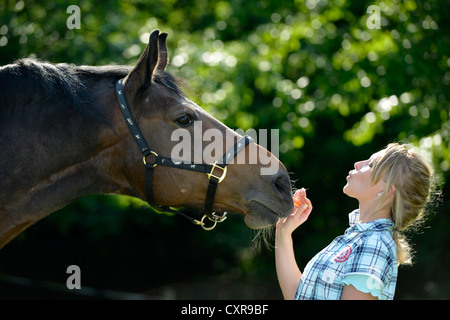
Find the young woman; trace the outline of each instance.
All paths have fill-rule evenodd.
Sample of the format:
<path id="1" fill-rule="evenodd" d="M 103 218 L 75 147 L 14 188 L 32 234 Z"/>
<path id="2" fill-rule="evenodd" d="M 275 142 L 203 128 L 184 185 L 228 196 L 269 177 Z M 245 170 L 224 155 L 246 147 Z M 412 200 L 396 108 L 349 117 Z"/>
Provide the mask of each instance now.
<path id="1" fill-rule="evenodd" d="M 383 150 L 374 154 L 367 160 L 357 162 L 347 177 L 347 183 L 342 190 L 345 194 L 358 200 L 360 207 L 349 214 L 350 227 L 346 230 L 344 235 L 338 237 L 309 262 L 302 273 L 297 266 L 294 254 L 291 234 L 299 226 L 306 221 L 312 210 L 312 203 L 306 196 L 305 189 L 300 189 L 303 204 L 289 217 L 279 221 L 276 227 L 275 250 L 277 275 L 284 299 L 393 299 L 396 285 L 398 265 L 411 263 L 411 250 L 402 233 L 423 218 L 425 207 L 431 196 L 433 169 L 418 154 L 407 150 L 404 146 L 397 144 L 390 144 Z"/>

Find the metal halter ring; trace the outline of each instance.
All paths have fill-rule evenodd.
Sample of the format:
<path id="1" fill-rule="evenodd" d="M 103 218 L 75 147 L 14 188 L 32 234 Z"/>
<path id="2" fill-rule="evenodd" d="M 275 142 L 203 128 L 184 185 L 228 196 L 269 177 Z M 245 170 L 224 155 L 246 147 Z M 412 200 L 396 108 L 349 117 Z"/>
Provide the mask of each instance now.
<path id="1" fill-rule="evenodd" d="M 227 218 L 226 215 L 226 211 L 223 216 L 219 216 L 214 214 L 214 213 L 212 214 L 213 218 L 212 218 L 205 214 L 199 222 L 197 220 L 197 224 L 201 226 L 204 230 L 208 231 L 212 230 L 216 227 L 217 223 L 222 222 Z M 214 222 L 214 224 L 210 227 L 206 227 L 204 222 L 205 218 L 208 218 L 209 220 Z"/>
<path id="2" fill-rule="evenodd" d="M 156 152 L 152 151 L 149 152 L 151 153 L 145 156 L 143 156 L 143 162 L 145 166 L 147 166 L 146 157 L 151 154 L 153 154 L 155 157 L 155 163 L 153 164 L 153 168 L 157 166 L 156 159 L 158 156 L 158 154 Z"/>

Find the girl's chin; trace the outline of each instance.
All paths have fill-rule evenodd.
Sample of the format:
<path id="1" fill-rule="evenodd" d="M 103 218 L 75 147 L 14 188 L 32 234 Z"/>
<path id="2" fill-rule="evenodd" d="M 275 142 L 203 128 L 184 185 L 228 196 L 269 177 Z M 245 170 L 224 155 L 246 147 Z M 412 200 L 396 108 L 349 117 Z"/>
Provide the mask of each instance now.
<path id="1" fill-rule="evenodd" d="M 350 197 L 352 197 L 351 192 L 349 189 L 349 187 L 348 182 L 343 188 L 343 193 Z"/>
<path id="2" fill-rule="evenodd" d="M 343 188 L 343 192 L 346 193 L 346 189 L 347 191 L 349 184 L 348 186 L 348 181 L 347 183 Z"/>

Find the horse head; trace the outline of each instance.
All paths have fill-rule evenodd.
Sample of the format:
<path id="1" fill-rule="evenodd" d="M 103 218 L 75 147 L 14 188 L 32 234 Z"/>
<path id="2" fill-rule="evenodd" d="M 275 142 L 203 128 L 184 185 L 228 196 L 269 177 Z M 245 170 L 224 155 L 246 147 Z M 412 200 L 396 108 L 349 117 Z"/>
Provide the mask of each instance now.
<path id="1" fill-rule="evenodd" d="M 153 163 L 156 155 L 195 165 L 212 163 L 223 156 L 242 136 L 213 117 L 191 100 L 179 89 L 176 79 L 165 71 L 168 63 L 168 55 L 166 43 L 167 34 L 156 30 L 150 35 L 149 42 L 135 66 L 122 80 L 124 96 L 142 134 L 153 153 L 144 156 L 144 161 Z M 221 168 L 215 170 L 214 175 L 224 178 L 217 187 L 213 207 L 216 214 L 226 212 L 243 214 L 247 225 L 251 228 L 259 229 L 275 224 L 279 219 L 288 216 L 293 210 L 290 180 L 286 169 L 276 157 L 263 147 L 251 142 L 226 166 L 226 178 Z M 154 202 L 161 206 L 199 208 L 204 208 L 208 190 L 208 178 L 206 174 L 170 166 L 155 165 L 152 181 L 152 190 Z M 119 131 L 125 136 L 122 147 L 126 177 L 138 197 L 146 201 L 145 165 L 133 137 L 127 129 L 125 124 L 132 119 L 122 119 Z"/>

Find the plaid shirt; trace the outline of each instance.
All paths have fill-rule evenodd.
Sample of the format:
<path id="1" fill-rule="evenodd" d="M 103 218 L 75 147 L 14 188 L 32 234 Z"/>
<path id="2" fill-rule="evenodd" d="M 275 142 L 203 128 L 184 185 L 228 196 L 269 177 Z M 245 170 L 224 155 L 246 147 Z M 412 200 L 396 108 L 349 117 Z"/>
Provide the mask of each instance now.
<path id="1" fill-rule="evenodd" d="M 365 292 L 369 292 L 374 288 L 380 288 L 380 299 L 393 299 L 395 291 L 398 268 L 395 243 L 392 236 L 393 222 L 389 219 L 380 219 L 364 223 L 359 223 L 359 210 L 355 210 L 349 214 L 350 227 L 346 230 L 345 234 L 334 239 L 331 244 L 321 251 L 307 264 L 300 280 L 295 299 L 319 299 L 336 300 L 341 298 L 344 287 L 344 278 L 353 275 L 362 275 L 367 277 Z"/>

